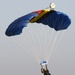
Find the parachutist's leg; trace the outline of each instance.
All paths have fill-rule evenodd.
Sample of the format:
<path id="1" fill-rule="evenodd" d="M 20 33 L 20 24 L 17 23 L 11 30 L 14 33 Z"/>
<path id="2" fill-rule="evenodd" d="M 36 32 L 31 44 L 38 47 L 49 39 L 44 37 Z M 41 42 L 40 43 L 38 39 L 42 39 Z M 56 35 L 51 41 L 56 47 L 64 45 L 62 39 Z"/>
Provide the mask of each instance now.
<path id="1" fill-rule="evenodd" d="M 44 73 L 43 69 L 41 69 L 41 73 Z"/>
<path id="2" fill-rule="evenodd" d="M 46 65 L 46 70 L 47 68 L 47 63 Z"/>

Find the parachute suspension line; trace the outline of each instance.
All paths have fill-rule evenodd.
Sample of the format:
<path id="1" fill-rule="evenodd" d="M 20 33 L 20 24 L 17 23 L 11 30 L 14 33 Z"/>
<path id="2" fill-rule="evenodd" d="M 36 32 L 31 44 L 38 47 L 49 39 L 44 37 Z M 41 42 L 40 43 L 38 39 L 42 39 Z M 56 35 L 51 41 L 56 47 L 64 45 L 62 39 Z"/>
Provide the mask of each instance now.
<path id="1" fill-rule="evenodd" d="M 30 56 L 36 60 L 37 63 L 39 63 L 39 61 L 38 60 L 36 60 L 35 56 L 33 54 L 31 54 L 31 52 L 28 51 L 28 48 L 30 50 L 30 48 L 29 45 L 27 44 L 27 41 L 25 41 L 25 39 L 23 38 L 24 36 L 20 35 L 19 37 L 15 37 L 16 39 L 14 39 L 15 43 L 17 43 L 20 47 L 24 49 L 22 51 L 25 50 L 27 54 L 28 53 Z M 17 41 L 17 40 L 19 40 Z M 22 39 L 22 40 L 21 40 Z M 26 42 L 26 43 L 25 43 Z M 27 45 L 26 44 L 27 44 Z"/>
<path id="2" fill-rule="evenodd" d="M 32 39 L 32 37 L 28 35 L 32 35 L 31 34 L 29 30 L 30 30 L 27 26 L 27 29 L 25 29 L 26 31 L 18 37 L 21 37 L 18 39 L 22 47 L 23 46 L 22 48 L 26 49 L 24 50 L 27 51 L 28 55 L 29 53 L 34 59 L 35 57 L 35 60 L 39 63 L 40 62 L 38 57 L 37 54 L 37 52 L 36 54 L 34 50 L 33 50 L 35 47 L 34 48 L 32 42 L 33 44 Z M 22 37 L 22 35 L 23 35 L 23 36 Z M 24 35 L 25 35 L 25 36 L 24 37 Z M 22 39 L 22 40 L 21 41 L 21 39 Z"/>
<path id="3" fill-rule="evenodd" d="M 41 62 L 43 60 L 46 60 L 46 56 L 48 56 L 48 52 L 47 48 L 49 40 L 48 41 L 49 37 L 47 37 L 51 35 L 49 35 L 50 31 L 50 28 L 46 25 L 39 25 L 39 28 L 38 26 L 36 31 L 38 32 L 39 30 L 38 36 L 37 34 L 37 39 L 36 43 L 38 43 L 37 47 L 38 46 L 39 47 L 38 51 L 40 51 Z"/>
<path id="4" fill-rule="evenodd" d="M 61 36 L 58 41 L 55 48 L 58 46 L 58 44 L 60 43 L 60 40 L 61 40 L 64 34 L 64 31 L 63 32 L 59 31 L 59 35 L 61 35 Z M 60 28 L 60 30 L 62 29 L 63 25 L 65 25 L 67 22 L 65 24 L 63 24 L 63 21 L 64 21 L 64 17 L 63 17 L 61 24 L 58 24 L 59 26 L 58 28 Z M 63 24 L 63 25 L 62 24 Z"/>
<path id="5" fill-rule="evenodd" d="M 51 54 L 53 49 L 51 48 L 53 48 L 55 43 L 54 39 L 53 35 L 54 37 L 54 30 L 52 30 L 51 37 L 49 42 L 50 44 L 49 43 L 50 47 L 49 45 L 49 51 L 47 57 L 47 63 L 48 61 L 48 56 L 49 58 Z"/>
<path id="6" fill-rule="evenodd" d="M 49 54 L 51 47 L 52 44 L 50 43 L 52 43 L 53 33 L 54 32 L 53 29 L 51 31 L 50 28 L 49 27 L 47 33 L 48 33 L 46 37 L 48 38 L 44 41 L 46 41 L 46 47 L 45 45 L 46 53 L 45 51 L 46 56 L 46 60 L 47 62 L 47 58 Z"/>
<path id="7" fill-rule="evenodd" d="M 37 34 L 36 37 L 37 35 L 37 41 L 36 41 L 38 49 L 38 53 L 39 51 L 41 61 L 44 60 L 45 60 L 45 47 L 46 49 L 45 44 L 45 33 L 46 33 L 44 25 L 36 25 L 39 27 L 35 28 L 38 30 L 36 30 Z"/>
<path id="8" fill-rule="evenodd" d="M 38 44 L 37 43 L 38 39 L 36 38 L 37 34 L 36 35 L 37 31 L 37 28 L 36 28 L 32 26 L 32 28 L 31 26 L 29 32 L 30 30 L 31 34 L 30 37 L 31 37 L 33 48 L 35 50 L 33 50 L 38 58 L 39 60 L 40 63 L 40 54 L 38 53 L 40 53 L 38 49 Z M 31 32 L 31 31 L 32 31 L 33 32 Z M 35 31 L 36 31 L 36 32 L 35 33 Z"/>
<path id="9" fill-rule="evenodd" d="M 37 29 L 37 31 L 36 29 L 37 33 L 36 37 L 37 35 L 37 40 L 36 41 L 39 54 L 40 58 L 40 63 L 44 57 L 43 54 L 43 37 L 42 39 L 43 35 L 42 37 L 43 33 L 43 29 L 39 27 L 41 27 L 40 25 L 36 25 L 39 26 L 35 28 Z"/>
<path id="10" fill-rule="evenodd" d="M 38 27 L 38 31 L 40 31 L 39 34 L 38 39 L 39 41 L 38 40 L 40 54 L 41 60 L 41 61 L 44 60 L 44 44 L 45 44 L 43 39 L 44 37 L 43 32 L 44 34 L 43 29 L 43 24 L 41 29 L 41 25 L 39 29 Z"/>
<path id="11" fill-rule="evenodd" d="M 58 33 L 60 34 L 58 34 L 56 34 L 55 40 L 53 41 L 57 44 L 54 45 L 53 43 L 51 51 L 52 51 L 55 47 L 56 49 L 59 44 L 64 35 L 64 30 L 61 34 L 61 31 L 57 32 Z M 59 27 L 57 27 L 61 29 L 60 30 L 61 30 L 63 26 L 62 25 L 64 18 L 64 16 L 60 25 L 59 23 Z M 48 58 L 48 62 L 49 61 L 51 53 L 50 51 L 50 53 Z M 60 38 L 59 35 L 60 35 L 61 35 Z M 59 41 L 57 42 L 56 43 L 57 40 Z M 65 25 L 67 22 L 64 24 Z M 57 38 L 59 37 L 59 38 L 59 39 Z"/>
<path id="12" fill-rule="evenodd" d="M 53 36 L 54 30 L 52 28 L 51 33 L 49 30 L 50 34 L 50 36 L 48 33 L 47 38 L 48 36 L 47 41 L 47 46 L 46 49 L 47 47 L 46 56 L 46 60 L 47 62 L 48 55 L 49 55 L 52 44 Z"/>
<path id="13" fill-rule="evenodd" d="M 49 55 L 47 59 L 47 62 L 49 62 L 49 60 L 51 57 L 52 50 L 56 50 L 56 49 L 58 46 L 60 42 L 64 35 L 64 30 L 63 32 L 59 31 L 60 32 L 56 32 L 55 38 L 54 38 L 51 50 L 50 51 Z"/>
<path id="14" fill-rule="evenodd" d="M 43 55 L 44 53 L 44 60 L 46 60 L 47 53 L 48 49 L 47 51 L 48 39 L 48 33 L 46 32 L 48 32 L 46 28 L 49 26 L 46 26 L 45 28 L 44 26 L 43 33 L 44 31 L 43 36 L 43 45 L 44 43 L 43 47 L 45 49 L 43 49 L 44 51 Z"/>
<path id="15" fill-rule="evenodd" d="M 65 33 L 63 32 L 65 31 L 64 29 L 61 33 L 61 31 L 59 31 L 59 33 L 61 36 L 58 41 L 55 48 L 57 48 L 57 47 L 59 44 Z M 64 19 L 64 16 L 60 25 L 59 23 L 59 27 L 57 27 L 61 29 L 59 30 L 63 29 L 62 28 L 68 21 L 64 24 L 63 23 Z M 62 24 L 63 24 L 63 25 L 62 25 Z"/>
<path id="16" fill-rule="evenodd" d="M 50 30 L 50 27 L 46 26 L 44 29 L 44 39 L 43 37 L 44 45 L 44 53 L 45 57 L 44 57 L 47 62 L 47 57 L 49 53 L 50 49 L 50 47 L 52 36 L 50 35 L 53 35 L 52 30 Z"/>
<path id="17" fill-rule="evenodd" d="M 49 60 L 51 57 L 52 52 L 54 49 L 57 39 L 59 34 L 56 33 L 56 34 L 53 41 L 50 52 L 49 53 L 47 60 L 48 63 L 49 61 Z"/>
<path id="18" fill-rule="evenodd" d="M 41 56 L 42 54 L 42 60 L 46 60 L 47 52 L 47 40 L 48 36 L 47 38 L 48 33 L 47 32 L 48 27 L 49 26 L 45 25 L 46 26 L 42 25 L 41 32 L 41 40 L 40 38 L 41 42 L 42 52 Z"/>
<path id="19" fill-rule="evenodd" d="M 46 42 L 46 60 L 48 63 L 48 55 L 50 54 L 52 46 L 53 46 L 54 36 L 53 38 L 54 34 L 54 29 L 51 28 L 50 30 L 50 27 L 48 27 L 47 31 L 48 29 L 47 33 L 48 33 L 46 37 L 47 37 Z M 55 23 L 56 22 L 53 22 L 53 26 Z"/>
<path id="20" fill-rule="evenodd" d="M 54 48 L 57 48 L 64 35 L 65 34 L 64 30 L 61 34 L 61 32 L 59 32 L 59 35 L 61 35 L 57 43 Z"/>
<path id="21" fill-rule="evenodd" d="M 53 50 L 56 44 L 57 39 L 58 39 L 59 34 L 58 31 L 56 32 L 57 31 L 53 31 L 51 37 L 53 38 L 49 41 L 52 43 L 51 46 L 50 50 L 48 55 L 50 56 L 47 57 L 47 61 L 48 63 L 51 56 Z M 54 22 L 53 23 L 54 27 L 55 26 L 55 22 L 56 23 L 58 19 L 56 17 L 56 21 Z M 54 34 L 54 32 L 55 32 L 55 33 Z M 51 41 L 52 39 L 52 42 Z"/>
<path id="22" fill-rule="evenodd" d="M 23 45 L 25 49 L 26 52 L 31 56 L 39 63 L 39 59 L 33 49 L 32 45 L 31 44 L 28 40 L 31 39 L 29 38 L 28 37 L 27 35 L 26 38 L 24 38 L 22 37 L 24 41 L 24 44 L 26 45 Z M 27 41 L 27 38 L 28 38 L 28 39 Z"/>
<path id="23" fill-rule="evenodd" d="M 38 59 L 39 63 L 40 62 L 40 58 L 37 46 L 35 42 L 37 39 L 36 38 L 35 27 L 31 25 L 32 26 L 29 26 L 28 32 L 29 32 L 28 36 L 29 35 L 28 39 L 30 42 L 31 46 L 29 47 L 32 47 L 32 50 L 31 50 L 34 55 L 35 55 L 36 59 Z"/>

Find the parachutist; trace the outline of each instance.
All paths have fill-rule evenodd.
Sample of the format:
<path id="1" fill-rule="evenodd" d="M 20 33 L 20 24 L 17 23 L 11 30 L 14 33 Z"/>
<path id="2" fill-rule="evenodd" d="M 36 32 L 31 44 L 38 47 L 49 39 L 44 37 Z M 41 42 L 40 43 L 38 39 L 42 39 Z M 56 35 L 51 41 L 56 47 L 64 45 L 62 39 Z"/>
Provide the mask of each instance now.
<path id="1" fill-rule="evenodd" d="M 48 68 L 47 67 L 47 63 L 40 63 L 41 67 L 41 72 L 45 75 L 51 75 L 49 72 Z"/>

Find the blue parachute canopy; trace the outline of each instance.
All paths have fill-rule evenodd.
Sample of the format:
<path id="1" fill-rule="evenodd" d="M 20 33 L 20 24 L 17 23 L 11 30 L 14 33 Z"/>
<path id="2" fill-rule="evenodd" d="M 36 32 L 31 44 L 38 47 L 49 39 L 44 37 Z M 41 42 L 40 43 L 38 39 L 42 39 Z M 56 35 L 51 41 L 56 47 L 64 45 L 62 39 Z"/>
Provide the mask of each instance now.
<path id="1" fill-rule="evenodd" d="M 22 33 L 22 29 L 25 27 L 27 27 L 27 25 L 32 18 L 38 15 L 36 14 L 38 13 L 30 13 L 26 15 L 17 19 L 9 25 L 5 33 L 7 36 L 12 36 L 17 35 L 21 33 Z"/>
<path id="2" fill-rule="evenodd" d="M 49 12 L 42 17 L 40 17 L 42 18 L 38 20 L 37 23 L 41 23 L 45 25 L 47 25 L 52 28 L 53 28 L 57 31 L 67 29 L 71 23 L 71 21 L 69 17 L 65 14 L 61 12 L 57 11 L 55 12 L 53 11 L 50 15 L 50 12 Z M 44 16 L 45 16 L 45 17 L 44 18 Z"/>
<path id="3" fill-rule="evenodd" d="M 53 28 L 57 31 L 67 29 L 71 23 L 71 20 L 68 15 L 65 14 L 61 12 L 52 10 L 48 11 L 42 10 L 38 11 L 36 11 L 28 14 L 15 20 L 15 21 L 10 24 L 6 30 L 5 34 L 8 36 L 20 35 L 18 34 L 22 33 L 22 29 L 25 27 L 27 27 L 27 24 L 30 23 L 34 23 L 35 22 L 39 24 L 40 23 L 42 23 L 42 25 L 47 25 L 51 28 Z"/>

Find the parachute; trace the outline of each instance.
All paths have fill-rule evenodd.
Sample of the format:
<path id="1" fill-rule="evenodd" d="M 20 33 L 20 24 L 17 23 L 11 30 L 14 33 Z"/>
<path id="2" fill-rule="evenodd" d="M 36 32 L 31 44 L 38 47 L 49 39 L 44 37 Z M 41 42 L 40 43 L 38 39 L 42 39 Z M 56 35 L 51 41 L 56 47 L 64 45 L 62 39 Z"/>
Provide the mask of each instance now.
<path id="1" fill-rule="evenodd" d="M 38 10 L 40 11 L 36 11 L 28 14 L 20 18 L 19 18 L 10 24 L 6 31 L 6 35 L 8 36 L 12 36 L 17 35 L 21 33 L 22 33 L 22 29 L 25 27 L 27 27 L 27 24 L 30 23 L 34 23 L 34 22 L 38 23 L 42 23 L 43 25 L 47 25 L 52 28 L 53 28 L 57 31 L 67 29 L 70 24 L 71 24 L 71 20 L 70 19 L 67 15 L 63 13 L 58 11 L 48 10 Z"/>
<path id="2" fill-rule="evenodd" d="M 30 30 L 30 33 L 28 34 L 28 32 L 26 30 L 25 37 L 26 37 L 26 35 L 28 36 L 29 35 L 30 36 L 30 40 L 29 41 L 30 43 L 28 43 L 28 38 L 26 39 L 24 38 L 25 39 L 24 45 L 27 39 L 27 42 L 28 44 L 27 45 L 30 46 L 30 43 L 31 43 L 31 46 L 32 44 L 36 45 L 34 50 L 34 49 L 34 46 L 33 46 L 33 49 L 34 49 L 33 53 L 35 50 L 37 51 L 38 50 L 40 51 L 38 53 L 40 54 L 40 53 L 42 53 L 45 48 L 45 53 L 46 51 L 48 52 L 47 54 L 49 53 L 49 51 L 53 49 L 54 46 L 54 43 L 53 42 L 51 42 L 52 41 L 52 39 L 54 36 L 53 37 L 51 36 L 51 39 L 50 39 L 50 34 L 52 34 L 51 31 L 49 31 L 51 29 L 54 30 L 54 32 L 56 33 L 56 32 L 59 32 L 60 31 L 61 32 L 62 30 L 66 30 L 70 26 L 71 23 L 71 20 L 68 15 L 62 12 L 59 11 L 56 11 L 57 10 L 43 9 L 43 10 L 34 11 L 32 12 L 15 20 L 15 21 L 12 22 L 12 23 L 8 26 L 8 28 L 7 28 L 5 33 L 7 36 L 16 36 L 16 35 L 20 35 L 22 32 L 24 27 L 26 29 L 28 27 L 29 23 L 31 23 L 30 28 L 34 28 L 34 29 L 27 29 Z M 33 24 L 35 24 L 34 26 L 36 26 L 37 23 L 38 29 L 37 29 L 37 27 L 33 27 Z M 48 48 L 50 45 L 53 47 L 51 49 L 50 48 L 48 49 Z M 30 42 L 30 41 L 32 41 L 32 39 L 33 39 L 33 42 Z M 35 30 L 35 31 L 31 31 L 31 30 Z M 44 57 L 42 60 L 44 59 L 46 60 Z M 32 37 L 32 35 L 35 35 Z M 53 43 L 52 45 L 50 44 Z M 43 27 L 41 27 L 42 25 Z M 38 32 L 36 30 L 38 30 Z M 42 31 L 40 31 L 41 29 Z M 31 39 L 31 37 L 33 38 Z M 55 40 L 53 40 L 55 42 Z M 37 48 L 36 46 L 38 46 Z M 49 50 L 47 51 L 47 49 Z M 47 35 L 47 36 L 44 36 Z M 42 28 L 44 28 L 42 29 Z M 31 36 L 30 35 L 31 34 Z M 38 39 L 38 38 L 40 38 Z M 41 44 L 41 46 L 40 45 Z M 48 44 L 46 45 L 46 44 Z M 36 49 L 38 49 L 36 50 Z M 48 31 L 47 31 L 48 30 Z M 48 31 L 49 31 L 49 32 Z M 57 37 L 57 36 L 56 36 Z M 38 40 L 38 41 L 37 41 Z M 50 40 L 51 40 L 51 41 Z M 50 43 L 49 42 L 50 42 Z M 43 46 L 42 46 L 43 45 Z M 41 51 L 42 50 L 42 51 Z M 35 54 L 36 55 L 36 54 Z M 48 56 L 49 56 L 49 55 Z M 38 56 L 39 57 L 39 56 Z"/>

